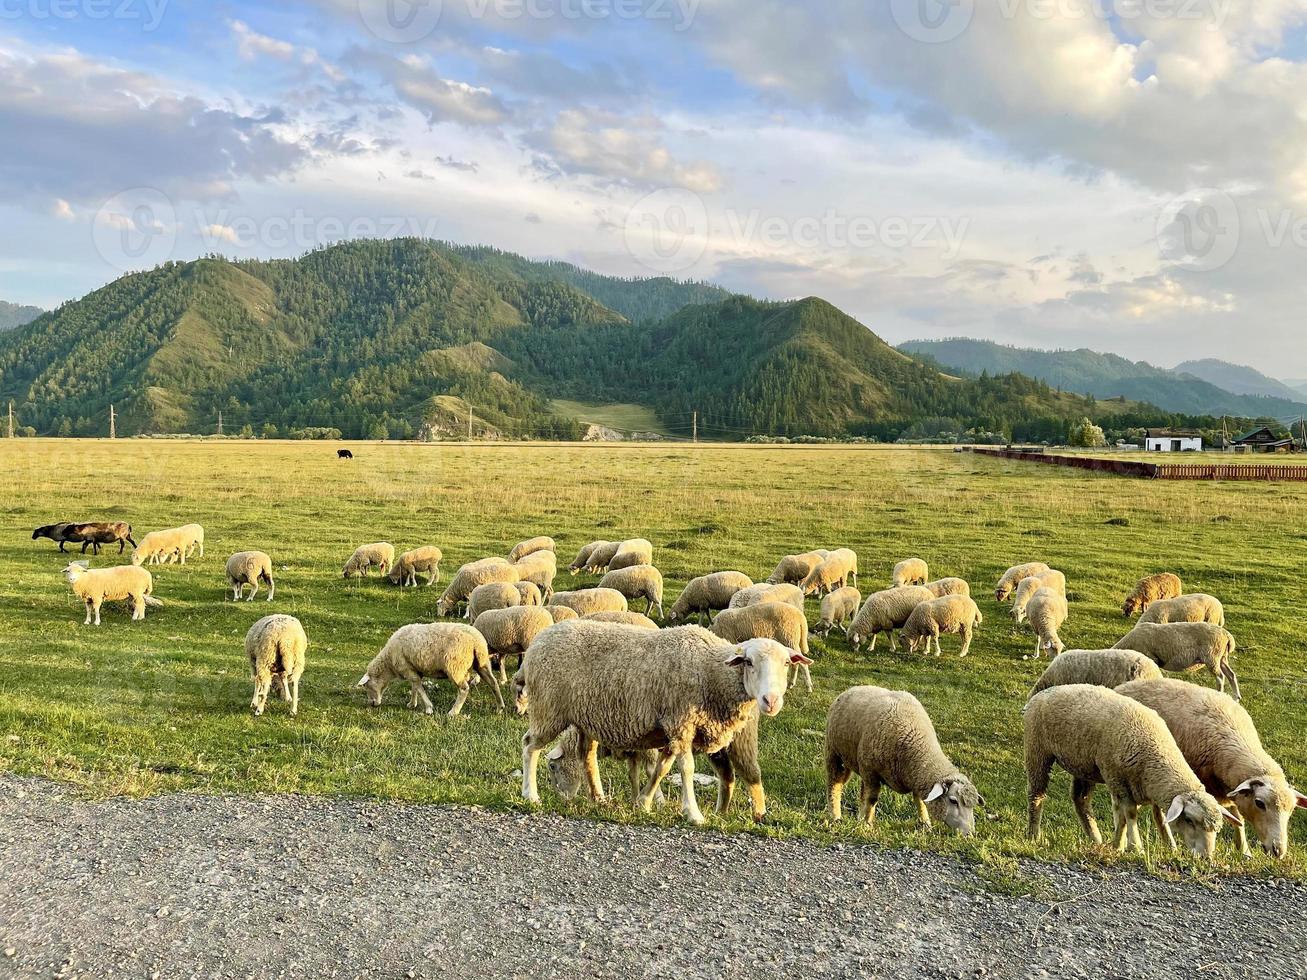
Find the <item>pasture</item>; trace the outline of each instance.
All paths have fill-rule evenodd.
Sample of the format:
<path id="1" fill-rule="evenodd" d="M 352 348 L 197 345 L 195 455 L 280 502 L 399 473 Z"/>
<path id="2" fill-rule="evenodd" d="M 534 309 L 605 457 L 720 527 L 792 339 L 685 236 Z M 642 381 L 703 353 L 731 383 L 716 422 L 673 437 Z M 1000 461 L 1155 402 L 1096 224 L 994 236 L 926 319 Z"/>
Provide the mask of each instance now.
<path id="1" fill-rule="evenodd" d="M 966 660 L 956 658 L 957 637 L 945 637 L 943 659 L 890 651 L 883 637 L 874 654 L 851 654 L 840 635 L 813 639 L 815 692 L 792 691 L 780 716 L 762 724 L 762 760 L 771 821 L 755 832 L 955 851 L 986 861 L 1000 887 L 1024 888 L 1012 859 L 1025 856 L 1117 862 L 1082 839 L 1060 770 L 1045 809 L 1046 844 L 1027 844 L 1020 708 L 1043 664 L 1022 659 L 1035 643 L 992 598 L 993 582 L 1008 565 L 1042 559 L 1067 573 L 1071 613 L 1061 635 L 1069 648 L 1109 646 L 1128 629 L 1120 601 L 1138 577 L 1164 569 L 1224 601 L 1247 708 L 1291 779 L 1307 784 L 1307 666 L 1301 635 L 1302 553 L 1307 541 L 1307 485 L 1160 483 L 985 459 L 941 449 L 650 445 L 478 445 L 350 444 L 357 458 L 338 462 L 335 443 L 15 440 L 0 444 L 0 768 L 73 782 L 95 795 L 178 790 L 343 794 L 517 808 L 522 718 L 491 713 L 491 692 L 474 687 L 461 718 L 444 718 L 455 691 L 442 681 L 432 693 L 437 716 L 416 715 L 399 685 L 372 711 L 353 683 L 391 632 L 404 623 L 432 620 L 440 588 L 463 561 L 506 552 L 519 538 L 549 533 L 559 541 L 559 590 L 596 580 L 564 571 L 578 547 L 593 538 L 649 537 L 671 601 L 694 574 L 734 567 L 761 581 L 781 555 L 820 546 L 857 549 L 862 593 L 887 586 L 893 562 L 912 555 L 928 559 L 932 575 L 968 578 L 985 619 Z M 829 702 L 847 687 L 864 682 L 911 690 L 930 711 L 945 749 L 986 795 L 989 814 L 971 841 L 916 827 L 911 801 L 885 793 L 875 830 L 826 822 L 822 732 Z M 206 558 L 155 570 L 155 595 L 166 604 L 135 624 L 122 604 L 105 605 L 103 627 L 88 627 L 59 570 L 70 558 L 49 541 L 30 541 L 31 528 L 56 520 L 129 520 L 136 533 L 193 521 L 206 526 Z M 258 720 L 248 710 L 251 687 L 241 642 L 251 622 L 274 610 L 299 616 L 311 640 L 297 719 L 278 701 Z M 343 581 L 340 567 L 357 544 L 378 540 L 443 548 L 441 586 L 400 591 L 379 578 Z M 272 554 L 278 574 L 275 602 L 231 603 L 222 572 L 227 554 L 256 547 Z M 623 774 L 612 768 L 618 803 L 558 802 L 541 770 L 544 807 L 580 817 L 678 824 L 675 803 L 646 818 L 626 806 Z M 1291 822 L 1291 857 L 1277 871 L 1307 877 L 1307 815 Z M 711 790 L 699 792 L 711 828 L 752 832 L 743 792 L 726 821 L 710 814 Z M 1241 860 L 1223 831 L 1220 862 L 1231 871 L 1266 872 L 1268 859 Z M 1151 865 L 1165 870 L 1189 863 L 1164 853 L 1142 819 Z M 1095 797 L 1100 822 L 1111 823 L 1107 792 Z M 111 548 L 92 567 L 118 562 Z"/>

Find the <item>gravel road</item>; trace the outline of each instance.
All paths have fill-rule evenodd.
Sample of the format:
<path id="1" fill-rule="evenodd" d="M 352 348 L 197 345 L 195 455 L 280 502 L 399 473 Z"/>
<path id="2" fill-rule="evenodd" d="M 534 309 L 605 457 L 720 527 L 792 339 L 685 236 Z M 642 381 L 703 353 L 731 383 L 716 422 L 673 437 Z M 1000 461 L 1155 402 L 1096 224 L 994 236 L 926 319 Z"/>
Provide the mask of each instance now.
<path id="1" fill-rule="evenodd" d="M 1031 866 L 1049 884 L 1048 900 L 1018 899 L 992 893 L 960 862 L 936 855 L 621 826 L 457 807 L 324 798 L 173 795 L 145 800 L 80 801 L 56 783 L 0 775 L 0 976 L 35 977 L 541 977 L 1001 977 L 1302 977 L 1307 969 L 1307 888 L 1282 882 L 1231 880 L 1212 890 L 1122 872 L 1091 874 L 1059 866 Z"/>

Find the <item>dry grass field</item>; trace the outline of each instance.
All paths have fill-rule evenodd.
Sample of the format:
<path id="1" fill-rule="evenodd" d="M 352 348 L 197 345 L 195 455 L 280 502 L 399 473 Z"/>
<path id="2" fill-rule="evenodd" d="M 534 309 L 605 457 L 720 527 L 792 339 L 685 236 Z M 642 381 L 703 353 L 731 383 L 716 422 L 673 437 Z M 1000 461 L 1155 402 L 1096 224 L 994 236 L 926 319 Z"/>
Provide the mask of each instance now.
<path id="1" fill-rule="evenodd" d="M 1046 810 L 1047 843 L 1038 849 L 1026 843 L 1020 708 L 1041 664 L 1023 659 L 1034 643 L 991 598 L 994 579 L 1014 562 L 1041 558 L 1066 572 L 1073 602 L 1063 637 L 1069 647 L 1110 646 L 1127 628 L 1119 603 L 1141 575 L 1167 569 L 1224 601 L 1247 707 L 1292 779 L 1307 783 L 1307 666 L 1301 640 L 1302 551 L 1307 540 L 1307 484 L 1191 484 L 1130 480 L 928 449 L 808 447 L 351 444 L 356 459 L 338 462 L 334 445 L 308 443 L 18 440 L 0 448 L 0 502 L 7 530 L 0 540 L 0 769 L 70 780 L 96 795 L 177 790 L 343 794 L 517 808 L 522 718 L 493 714 L 488 691 L 475 688 L 460 719 L 415 715 L 398 688 L 374 711 L 352 684 L 396 626 L 433 619 L 437 589 L 400 590 L 378 579 L 343 581 L 339 569 L 357 543 L 386 539 L 400 549 L 431 543 L 443 548 L 442 582 L 465 560 L 502 553 L 523 537 L 547 532 L 559 541 L 561 566 L 591 538 L 649 537 L 672 599 L 696 573 L 736 567 L 760 581 L 782 554 L 820 546 L 851 546 L 860 554 L 862 591 L 885 587 L 895 560 L 926 557 L 934 575 L 969 579 L 986 619 L 967 660 L 956 658 L 957 638 L 945 638 L 942 660 L 887 650 L 853 655 L 841 637 L 815 641 L 814 693 L 793 692 L 780 716 L 763 724 L 762 751 L 772 821 L 755 832 L 957 851 L 982 860 L 1000 887 L 1022 888 L 1014 859 L 1030 855 L 1108 862 L 1118 859 L 1082 841 L 1061 772 Z M 822 733 L 826 708 L 837 693 L 860 682 L 911 690 L 933 714 L 944 747 L 988 797 L 989 815 L 970 842 L 915 827 L 907 800 L 886 795 L 875 831 L 825 821 Z M 207 528 L 207 558 L 157 571 L 155 593 L 166 605 L 134 624 L 122 606 L 106 607 L 102 628 L 88 627 L 60 572 L 66 559 L 50 541 L 30 541 L 31 528 L 55 520 L 126 519 L 140 533 L 195 520 Z M 253 620 L 273 610 L 300 616 L 311 639 L 299 718 L 290 719 L 280 703 L 253 719 L 242 637 Z M 228 553 L 255 548 L 271 552 L 279 575 L 275 603 L 231 604 L 221 568 Z M 674 823 L 675 806 L 646 818 L 618 804 L 560 803 L 541 782 L 547 807 L 599 819 Z M 1292 824 L 1293 857 L 1278 870 L 1304 876 L 1307 816 Z M 1228 871 L 1266 872 L 1268 859 L 1239 860 L 1226 836 L 1220 861 Z M 725 821 L 709 816 L 710 828 L 752 831 L 745 801 Z M 1182 867 L 1150 838 L 1147 865 L 1162 870 Z M 438 713 L 453 701 L 448 684 L 433 691 Z M 1107 793 L 1099 790 L 1099 820 L 1110 824 Z M 558 589 L 594 582 L 560 573 Z"/>

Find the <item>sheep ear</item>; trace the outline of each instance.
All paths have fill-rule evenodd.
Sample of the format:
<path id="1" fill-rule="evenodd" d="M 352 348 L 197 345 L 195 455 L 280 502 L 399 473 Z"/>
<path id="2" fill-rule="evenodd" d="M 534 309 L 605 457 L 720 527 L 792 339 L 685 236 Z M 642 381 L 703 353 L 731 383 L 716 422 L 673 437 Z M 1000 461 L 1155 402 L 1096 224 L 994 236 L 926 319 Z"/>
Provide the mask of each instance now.
<path id="1" fill-rule="evenodd" d="M 1296 804 L 1298 808 L 1307 809 L 1307 796 L 1291 787 L 1290 788 L 1290 792 L 1296 797 Z"/>
<path id="2" fill-rule="evenodd" d="M 789 662 L 791 665 L 798 664 L 811 665 L 814 661 L 810 658 L 804 655 L 799 651 L 787 648 L 789 655 Z"/>
<path id="3" fill-rule="evenodd" d="M 564 748 L 560 745 L 556 745 L 547 753 L 547 759 L 554 761 L 561 760 L 564 755 Z"/>
<path id="4" fill-rule="evenodd" d="M 1253 788 L 1253 780 L 1246 780 L 1229 792 L 1229 796 L 1233 797 L 1245 792 L 1251 792 Z"/>
<path id="5" fill-rule="evenodd" d="M 937 782 L 923 799 L 923 802 L 930 803 L 944 795 L 945 790 L 942 783 Z"/>
<path id="6" fill-rule="evenodd" d="M 1173 800 L 1169 809 L 1165 817 L 1166 824 L 1174 823 L 1182 815 L 1184 808 L 1184 800 L 1182 796 L 1176 796 Z"/>
<path id="7" fill-rule="evenodd" d="M 725 665 L 733 667 L 740 667 L 749 664 L 750 662 L 747 656 L 740 652 L 736 652 L 726 658 Z"/>
<path id="8" fill-rule="evenodd" d="M 365 673 L 358 682 L 357 685 L 359 687 L 363 687 L 368 685 L 370 681 L 370 677 L 369 674 Z"/>
<path id="9" fill-rule="evenodd" d="M 1236 827 L 1244 827 L 1244 821 L 1241 815 L 1224 807 L 1220 807 L 1220 811 L 1223 818 Z"/>

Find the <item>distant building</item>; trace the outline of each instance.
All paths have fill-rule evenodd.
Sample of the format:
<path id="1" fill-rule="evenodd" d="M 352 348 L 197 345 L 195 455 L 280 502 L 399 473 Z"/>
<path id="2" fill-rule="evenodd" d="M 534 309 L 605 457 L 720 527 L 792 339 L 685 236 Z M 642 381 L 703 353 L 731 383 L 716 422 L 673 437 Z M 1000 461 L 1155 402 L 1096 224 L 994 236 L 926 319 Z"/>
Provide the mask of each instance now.
<path id="1" fill-rule="evenodd" d="M 1146 430 L 1145 449 L 1150 452 L 1201 452 L 1203 447 L 1201 436 L 1197 432 L 1188 430 L 1154 429 Z"/>
<path id="2" fill-rule="evenodd" d="M 1280 438 L 1268 427 L 1264 426 L 1244 434 L 1234 439 L 1231 445 L 1235 452 L 1257 453 L 1295 452 L 1297 448 L 1293 438 Z"/>

